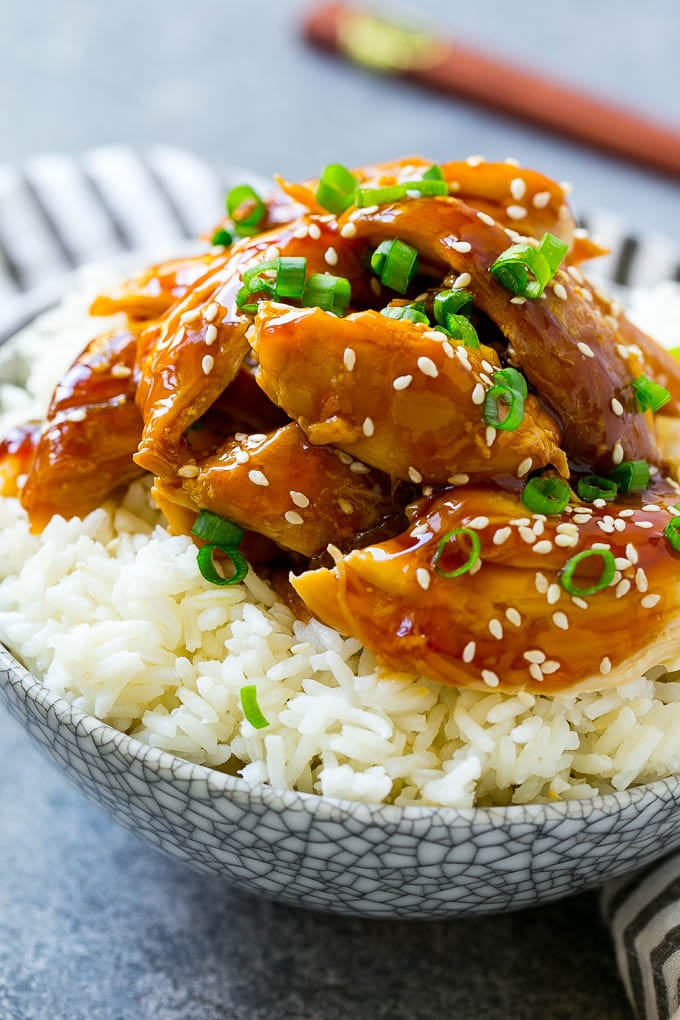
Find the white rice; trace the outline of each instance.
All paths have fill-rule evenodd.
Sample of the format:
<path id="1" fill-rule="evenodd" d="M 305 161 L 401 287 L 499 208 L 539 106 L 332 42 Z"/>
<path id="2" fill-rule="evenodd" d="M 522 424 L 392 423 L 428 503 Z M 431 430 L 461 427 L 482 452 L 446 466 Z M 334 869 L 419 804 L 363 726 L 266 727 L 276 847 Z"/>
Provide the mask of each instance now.
<path id="1" fill-rule="evenodd" d="M 19 501 L 0 498 L 0 637 L 49 688 L 82 709 L 152 745 L 193 761 L 240 773 L 249 784 L 264 783 L 371 803 L 428 804 L 458 807 L 584 798 L 680 772 L 680 681 L 650 676 L 614 690 L 571 697 L 461 691 L 378 667 L 372 655 L 358 643 L 317 622 L 302 625 L 267 585 L 251 571 L 244 584 L 227 590 L 210 587 L 197 570 L 195 549 L 189 538 L 169 536 L 151 502 L 146 483 L 137 482 L 118 506 L 110 502 L 83 520 L 54 518 L 41 536 L 31 535 Z M 0 352 L 0 375 L 11 382 L 0 386 L 0 433 L 12 422 L 43 414 L 54 379 L 90 336 L 107 325 L 84 317 L 91 289 L 87 287 L 22 334 L 9 351 Z M 669 346 L 679 345 L 680 288 L 665 286 L 654 300 L 646 293 L 647 317 L 637 309 L 640 321 L 654 319 Z M 240 688 L 253 684 L 269 727 L 257 731 L 243 717 Z"/>

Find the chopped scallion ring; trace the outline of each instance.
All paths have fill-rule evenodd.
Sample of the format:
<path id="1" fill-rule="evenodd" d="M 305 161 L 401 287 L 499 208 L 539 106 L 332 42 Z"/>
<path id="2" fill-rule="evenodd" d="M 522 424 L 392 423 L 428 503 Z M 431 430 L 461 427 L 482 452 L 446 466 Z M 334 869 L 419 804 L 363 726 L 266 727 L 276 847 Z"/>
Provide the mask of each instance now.
<path id="1" fill-rule="evenodd" d="M 472 311 L 473 305 L 473 297 L 470 291 L 463 289 L 458 290 L 444 290 L 440 292 L 434 297 L 433 308 L 435 320 L 440 324 L 446 326 L 446 316 L 450 314 L 456 315 L 463 314 L 467 315 Z"/>
<path id="2" fill-rule="evenodd" d="M 610 474 L 611 479 L 616 482 L 622 492 L 637 492 L 642 491 L 649 487 L 650 483 L 650 474 L 649 467 L 646 461 L 642 460 L 625 461 L 613 468 Z"/>
<path id="3" fill-rule="evenodd" d="M 262 293 L 268 297 L 276 300 L 301 298 L 304 290 L 307 261 L 305 257 L 281 257 L 262 262 L 253 266 L 243 274 L 243 286 L 239 291 L 236 298 L 237 306 L 243 311 L 254 313 L 257 309 L 257 303 L 248 301 L 252 295 Z"/>
<path id="4" fill-rule="evenodd" d="M 302 298 L 303 306 L 310 307 L 314 306 L 333 313 L 341 317 L 346 313 L 351 297 L 351 286 L 348 279 L 325 273 L 317 273 L 311 275 L 306 281 Z"/>
<path id="5" fill-rule="evenodd" d="M 249 569 L 248 562 L 240 551 L 235 548 L 225 548 L 213 543 L 204 546 L 198 551 L 197 562 L 200 572 L 205 579 L 216 586 L 230 586 L 241 582 L 246 576 Z M 232 576 L 227 578 L 217 571 L 213 558 L 214 554 L 218 549 L 231 561 L 234 569 Z"/>
<path id="6" fill-rule="evenodd" d="M 316 199 L 319 204 L 330 212 L 337 214 L 341 213 L 353 204 L 358 181 L 354 174 L 342 164 L 328 164 L 322 172 L 316 192 Z"/>
<path id="7" fill-rule="evenodd" d="M 394 239 L 383 241 L 374 252 L 370 261 L 371 267 L 384 285 L 402 294 L 406 293 L 409 285 L 418 270 L 418 253 L 416 249 L 395 237 Z"/>
<path id="8" fill-rule="evenodd" d="M 527 382 L 523 375 L 517 370 L 511 367 L 508 367 L 494 372 L 493 378 L 494 382 L 500 385 L 504 385 L 519 392 L 525 400 L 528 394 Z"/>
<path id="9" fill-rule="evenodd" d="M 209 542 L 227 548 L 236 548 L 243 539 L 244 531 L 236 524 L 210 511 L 201 509 L 192 528 L 192 534 Z"/>
<path id="10" fill-rule="evenodd" d="M 255 685 L 248 685 L 241 688 L 240 695 L 241 704 L 245 718 L 255 729 L 263 729 L 270 725 L 260 708 L 257 699 L 257 689 Z"/>
<path id="11" fill-rule="evenodd" d="M 505 385 L 493 385 L 486 394 L 483 407 L 483 417 L 486 424 L 497 429 L 512 431 L 519 427 L 524 417 L 524 399 L 521 393 L 516 390 Z M 507 411 L 505 417 L 501 419 L 501 403 L 505 404 Z"/>
<path id="12" fill-rule="evenodd" d="M 435 164 L 429 167 L 429 169 L 423 173 L 423 180 L 439 180 L 444 181 L 445 179 L 441 166 Z"/>
<path id="13" fill-rule="evenodd" d="M 532 299 L 538 299 L 554 276 L 569 246 L 550 233 L 546 233 L 537 248 L 527 243 L 514 244 L 501 254 L 492 265 L 489 270 L 500 283 L 514 294 Z M 534 277 L 533 281 L 529 279 L 530 271 Z"/>
<path id="14" fill-rule="evenodd" d="M 664 530 L 664 534 L 672 548 L 676 552 L 680 552 L 680 516 L 674 516 L 669 522 Z"/>
<path id="15" fill-rule="evenodd" d="M 644 375 L 632 380 L 632 385 L 637 403 L 641 411 L 651 410 L 653 412 L 657 412 L 670 401 L 671 396 L 670 392 L 666 388 L 659 384 L 654 382 Z"/>
<path id="16" fill-rule="evenodd" d="M 255 190 L 249 185 L 245 184 L 234 187 L 228 194 L 226 201 L 227 211 L 233 222 L 236 233 L 240 236 L 250 236 L 258 232 L 258 228 L 266 213 L 266 206 Z"/>
<path id="17" fill-rule="evenodd" d="M 602 499 L 608 502 L 612 502 L 616 497 L 618 490 L 618 482 L 595 475 L 591 475 L 579 479 L 577 485 L 578 496 L 583 500 L 591 502 L 597 499 Z"/>
<path id="18" fill-rule="evenodd" d="M 448 186 L 445 181 L 437 179 L 425 179 L 405 182 L 401 184 L 375 188 L 360 187 L 356 189 L 355 204 L 359 208 L 390 203 L 413 197 L 440 196 L 448 194 Z"/>
<path id="19" fill-rule="evenodd" d="M 564 590 L 572 595 L 580 597 L 592 595 L 602 590 L 610 585 L 615 575 L 616 568 L 615 559 L 611 551 L 603 549 L 590 549 L 577 554 L 569 559 L 562 570 L 560 576 L 560 582 Z M 593 557 L 600 557 L 602 561 L 602 568 L 599 578 L 593 585 L 581 587 L 573 583 L 573 576 L 580 563 Z"/>
<path id="20" fill-rule="evenodd" d="M 446 329 L 453 339 L 461 340 L 466 347 L 471 348 L 480 348 L 481 346 L 478 335 L 474 327 L 466 316 L 462 314 L 447 314 L 446 319 Z"/>
<path id="21" fill-rule="evenodd" d="M 256 280 L 257 285 L 249 286 L 242 286 L 237 293 L 236 300 L 237 307 L 242 311 L 251 314 L 255 314 L 258 309 L 258 303 L 249 301 L 254 294 L 263 294 L 272 299 L 274 298 L 274 288 L 258 277 Z"/>
<path id="22" fill-rule="evenodd" d="M 277 261 L 275 295 L 276 299 L 300 299 L 304 293 L 307 261 L 306 257 L 289 257 L 279 257 Z"/>
<path id="23" fill-rule="evenodd" d="M 481 541 L 476 531 L 466 527 L 460 527 L 449 532 L 439 541 L 432 565 L 436 573 L 445 578 L 454 578 L 470 571 L 480 558 L 481 546 Z M 445 571 L 439 567 L 439 563 L 444 553 L 446 546 L 458 538 L 458 536 L 465 536 L 470 540 L 471 548 L 468 558 L 460 567 L 450 571 Z M 459 540 L 456 544 L 460 544 Z"/>
<path id="24" fill-rule="evenodd" d="M 422 304 L 414 303 L 415 304 L 395 305 L 390 305 L 382 309 L 380 314 L 386 317 L 398 320 L 402 320 L 430 325 L 430 321 Z"/>
<path id="25" fill-rule="evenodd" d="M 218 228 L 212 236 L 211 243 L 214 246 L 220 246 L 227 247 L 231 245 L 233 240 L 232 234 L 224 228 Z"/>
<path id="26" fill-rule="evenodd" d="M 561 479 L 553 477 L 537 477 L 529 480 L 521 494 L 522 501 L 532 512 L 550 515 L 560 514 L 568 504 L 571 496 L 571 491 L 569 485 Z"/>

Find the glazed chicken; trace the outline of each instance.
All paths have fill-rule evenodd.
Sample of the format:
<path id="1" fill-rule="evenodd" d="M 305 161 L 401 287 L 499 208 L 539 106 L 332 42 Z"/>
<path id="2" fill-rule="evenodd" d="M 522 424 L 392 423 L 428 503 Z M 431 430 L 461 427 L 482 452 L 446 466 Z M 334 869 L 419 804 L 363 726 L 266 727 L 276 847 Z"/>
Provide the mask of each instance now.
<path id="1" fill-rule="evenodd" d="M 361 640 L 386 668 L 460 687 L 553 693 L 600 689 L 636 678 L 653 665 L 680 659 L 680 484 L 680 363 L 641 331 L 583 275 L 581 263 L 604 252 L 576 229 L 563 187 L 534 171 L 476 159 L 437 165 L 414 158 L 352 171 L 335 163 L 317 181 L 287 182 L 266 202 L 246 185 L 229 194 L 226 215 L 201 253 L 156 265 L 93 303 L 93 314 L 125 313 L 128 324 L 91 342 L 56 389 L 45 423 L 16 430 L 0 445 L 0 484 L 5 495 L 18 494 L 37 531 L 55 514 L 81 517 L 145 471 L 153 477 L 152 494 L 172 530 L 216 547 L 218 559 L 204 576 L 215 583 L 237 582 L 237 549 L 285 594 L 291 606 Z"/>

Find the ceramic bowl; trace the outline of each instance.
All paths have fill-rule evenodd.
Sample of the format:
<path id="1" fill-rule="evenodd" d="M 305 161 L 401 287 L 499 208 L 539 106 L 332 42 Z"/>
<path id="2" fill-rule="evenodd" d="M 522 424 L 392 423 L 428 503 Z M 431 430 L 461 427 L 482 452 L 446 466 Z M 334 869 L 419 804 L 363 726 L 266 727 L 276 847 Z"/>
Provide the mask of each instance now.
<path id="1" fill-rule="evenodd" d="M 463 810 L 361 804 L 259 786 L 254 789 L 239 779 L 188 762 L 144 744 L 79 711 L 49 691 L 0 646 L 0 697 L 42 750 L 87 794 L 137 835 L 200 871 L 215 874 L 248 890 L 298 906 L 362 916 L 430 918 L 512 910 L 559 898 L 605 881 L 648 862 L 680 844 L 680 779 L 672 778 L 620 793 L 584 800 L 542 805 Z"/>

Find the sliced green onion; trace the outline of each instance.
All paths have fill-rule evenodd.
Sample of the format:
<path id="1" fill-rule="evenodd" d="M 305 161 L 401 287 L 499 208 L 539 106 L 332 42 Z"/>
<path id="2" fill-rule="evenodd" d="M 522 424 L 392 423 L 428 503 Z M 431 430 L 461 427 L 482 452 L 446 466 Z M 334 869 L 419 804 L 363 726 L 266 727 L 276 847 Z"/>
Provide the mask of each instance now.
<path id="1" fill-rule="evenodd" d="M 249 236 L 258 232 L 258 227 L 266 214 L 266 206 L 255 190 L 250 185 L 245 184 L 234 187 L 228 194 L 226 201 L 227 211 L 233 222 L 236 233 L 240 236 Z"/>
<path id="2" fill-rule="evenodd" d="M 527 382 L 523 375 L 517 370 L 511 367 L 507 367 L 498 371 L 494 372 L 493 378 L 494 382 L 500 385 L 504 385 L 520 393 L 523 398 L 526 399 L 528 392 Z"/>
<path id="3" fill-rule="evenodd" d="M 209 544 L 202 547 L 197 553 L 197 563 L 202 576 L 211 583 L 217 586 L 230 586 L 241 582 L 247 575 L 249 568 L 248 562 L 240 551 L 235 548 L 224 548 L 220 545 L 214 544 Z M 214 552 L 219 549 L 231 561 L 234 571 L 231 577 L 227 578 L 217 571 L 213 558 Z"/>
<path id="4" fill-rule="evenodd" d="M 264 293 L 269 298 L 274 299 L 274 288 L 257 277 L 257 286 L 250 287 L 245 285 L 240 288 L 236 296 L 236 303 L 239 310 L 251 314 L 255 314 L 258 309 L 258 303 L 249 301 L 254 294 Z"/>
<path id="5" fill-rule="evenodd" d="M 414 303 L 415 304 L 395 305 L 390 305 L 381 310 L 380 314 L 386 317 L 398 320 L 403 320 L 430 325 L 430 321 L 422 304 Z"/>
<path id="6" fill-rule="evenodd" d="M 211 243 L 214 246 L 222 246 L 227 247 L 231 245 L 233 240 L 232 234 L 224 228 L 218 228 L 212 236 Z"/>
<path id="7" fill-rule="evenodd" d="M 361 187 L 357 188 L 355 196 L 355 204 L 359 208 L 385 204 L 400 201 L 406 198 L 428 196 L 439 196 L 448 194 L 448 186 L 445 181 L 437 179 L 424 179 L 405 182 L 400 184 L 376 188 Z"/>
<path id="8" fill-rule="evenodd" d="M 585 501 L 593 501 L 597 499 L 602 499 L 608 502 L 613 501 L 616 497 L 618 490 L 618 482 L 598 476 L 591 475 L 579 479 L 577 485 L 578 496 Z"/>
<path id="9" fill-rule="evenodd" d="M 324 208 L 333 213 L 341 213 L 353 203 L 358 180 L 345 165 L 337 164 L 328 164 L 322 172 L 316 192 L 317 202 Z"/>
<path id="10" fill-rule="evenodd" d="M 613 469 L 610 474 L 611 479 L 616 482 L 622 492 L 635 492 L 642 491 L 650 486 L 650 474 L 649 467 L 646 461 L 642 460 L 635 461 L 624 461 Z"/>
<path id="11" fill-rule="evenodd" d="M 571 496 L 571 491 L 569 485 L 561 479 L 553 477 L 537 477 L 529 480 L 521 494 L 521 500 L 531 511 L 542 514 L 551 515 L 561 514 L 564 509 L 568 504 Z"/>
<path id="12" fill-rule="evenodd" d="M 637 378 L 632 380 L 632 385 L 637 403 L 642 412 L 650 410 L 655 413 L 671 400 L 671 393 L 664 387 L 659 384 L 654 382 L 644 375 Z"/>
<path id="13" fill-rule="evenodd" d="M 524 399 L 521 393 L 505 385 L 495 385 L 488 390 L 485 398 L 483 408 L 483 417 L 486 424 L 500 430 L 514 430 L 518 428 L 524 418 Z M 507 413 L 504 418 L 501 418 L 501 402 L 507 407 Z"/>
<path id="14" fill-rule="evenodd" d="M 273 299 L 299 299 L 303 296 L 307 261 L 305 257 L 280 257 L 273 260 L 268 260 L 254 265 L 243 274 L 243 286 L 239 291 L 236 298 L 237 305 L 241 310 L 253 313 L 257 311 L 257 303 L 248 301 L 253 294 L 263 293 Z M 267 278 L 266 274 L 273 274 L 273 278 Z"/>
<path id="15" fill-rule="evenodd" d="M 535 300 L 540 297 L 548 283 L 556 273 L 562 260 L 568 249 L 568 245 L 547 232 L 537 248 L 525 243 L 515 244 L 511 246 L 496 259 L 489 270 L 502 285 L 515 294 Z M 529 280 L 529 272 L 533 273 L 534 279 Z"/>
<path id="16" fill-rule="evenodd" d="M 277 258 L 275 294 L 276 299 L 300 299 L 304 293 L 307 262 L 306 257 L 288 257 Z"/>
<path id="17" fill-rule="evenodd" d="M 278 259 L 271 259 L 255 264 L 243 273 L 242 280 L 245 286 L 249 287 L 254 280 L 268 272 L 275 271 L 277 266 Z"/>
<path id="18" fill-rule="evenodd" d="M 664 530 L 664 534 L 668 540 L 673 550 L 680 553 L 680 516 L 674 516 L 669 522 Z"/>
<path id="19" fill-rule="evenodd" d="M 446 328 L 448 332 L 453 339 L 461 340 L 466 347 L 473 348 L 480 348 L 481 345 L 476 330 L 469 320 L 465 315 L 455 314 L 447 314 L 446 319 Z"/>
<path id="20" fill-rule="evenodd" d="M 480 558 L 481 541 L 476 531 L 466 527 L 461 527 L 448 532 L 439 542 L 433 562 L 433 569 L 441 576 L 447 578 L 454 578 L 470 571 Z M 451 571 L 445 571 L 438 566 L 439 562 L 448 543 L 464 535 L 470 539 L 472 547 L 467 560 L 458 568 Z"/>
<path id="21" fill-rule="evenodd" d="M 229 549 L 237 547 L 243 539 L 244 531 L 238 525 L 210 511 L 201 509 L 192 528 L 192 534 L 209 542 Z"/>
<path id="22" fill-rule="evenodd" d="M 560 576 L 560 582 L 564 590 L 572 595 L 581 597 L 595 594 L 610 585 L 616 572 L 615 558 L 610 550 L 590 549 L 577 554 L 569 559 L 562 570 Z M 592 557 L 600 557 L 602 561 L 602 568 L 599 578 L 593 585 L 586 587 L 580 587 L 573 583 L 573 575 L 581 562 Z"/>
<path id="23" fill-rule="evenodd" d="M 440 324 L 446 326 L 446 319 L 447 315 L 469 314 L 472 310 L 473 304 L 473 298 L 472 293 L 464 289 L 458 290 L 445 290 L 440 292 L 434 297 L 433 308 L 435 320 Z"/>
<path id="24" fill-rule="evenodd" d="M 406 293 L 409 285 L 418 270 L 418 254 L 417 249 L 396 238 L 383 241 L 371 256 L 370 266 L 384 285 L 402 294 Z"/>
<path id="25" fill-rule="evenodd" d="M 349 280 L 326 273 L 317 273 L 311 275 L 306 281 L 302 298 L 302 305 L 309 307 L 315 306 L 340 316 L 343 316 L 347 310 L 351 296 L 351 286 Z"/>
<path id="26" fill-rule="evenodd" d="M 435 164 L 429 167 L 429 169 L 423 173 L 423 180 L 445 180 L 441 166 Z"/>
<path id="27" fill-rule="evenodd" d="M 260 709 L 257 699 L 257 689 L 255 685 L 248 685 L 241 688 L 240 695 L 241 704 L 245 718 L 255 729 L 263 729 L 270 725 Z"/>

